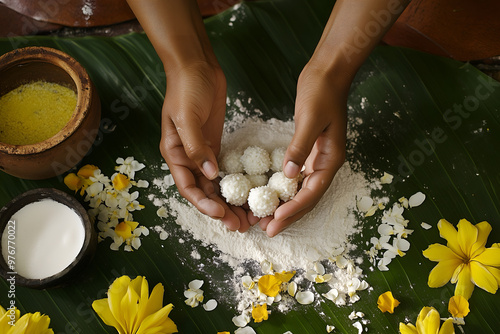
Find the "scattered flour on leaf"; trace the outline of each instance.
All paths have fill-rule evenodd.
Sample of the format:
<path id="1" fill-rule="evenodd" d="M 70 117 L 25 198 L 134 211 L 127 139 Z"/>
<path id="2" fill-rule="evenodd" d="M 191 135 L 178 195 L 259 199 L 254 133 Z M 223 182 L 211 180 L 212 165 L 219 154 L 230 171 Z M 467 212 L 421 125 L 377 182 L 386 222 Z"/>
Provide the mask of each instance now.
<path id="1" fill-rule="evenodd" d="M 219 221 L 212 219 L 202 214 L 192 205 L 181 202 L 175 198 L 169 198 L 167 206 L 181 228 L 206 245 L 213 245 L 224 254 L 224 260 L 229 263 L 234 260 L 236 265 L 244 261 L 252 260 L 259 263 L 265 260 L 270 261 L 277 271 L 294 268 L 306 270 L 311 263 L 329 258 L 334 251 L 340 247 L 349 248 L 349 238 L 360 230 L 354 213 L 357 196 L 369 195 L 370 187 L 362 173 L 352 171 L 348 163 L 345 163 L 338 172 L 332 184 L 314 209 L 274 238 L 270 238 L 257 226 L 252 227 L 247 233 L 231 232 Z M 252 145 L 258 145 L 270 151 L 279 146 L 287 146 L 293 136 L 294 122 L 284 122 L 274 119 L 265 122 L 257 119 L 247 119 L 240 129 L 224 133 L 221 153 L 229 149 L 239 149 Z"/>

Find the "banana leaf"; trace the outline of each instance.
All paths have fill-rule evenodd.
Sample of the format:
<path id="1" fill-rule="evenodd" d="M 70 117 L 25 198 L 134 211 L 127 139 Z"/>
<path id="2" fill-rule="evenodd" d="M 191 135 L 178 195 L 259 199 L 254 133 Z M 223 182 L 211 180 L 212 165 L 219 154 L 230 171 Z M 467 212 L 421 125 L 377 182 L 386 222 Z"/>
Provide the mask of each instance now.
<path id="1" fill-rule="evenodd" d="M 428 274 L 435 264 L 424 258 L 421 252 L 433 243 L 443 243 L 435 225 L 442 217 L 455 224 L 464 217 L 475 224 L 486 219 L 493 227 L 489 242 L 500 242 L 500 180 L 498 146 L 500 142 L 500 85 L 470 65 L 408 49 L 379 45 L 361 68 L 352 86 L 349 101 L 349 127 L 359 134 L 348 145 L 347 161 L 372 179 L 379 178 L 383 170 L 396 176 L 391 186 L 381 190 L 379 195 L 389 197 L 392 202 L 421 190 L 428 196 L 424 205 L 411 210 L 407 218 L 415 232 L 409 237 L 411 247 L 406 256 L 393 260 L 388 271 L 370 271 L 366 260 L 363 269 L 373 290 L 360 292 L 361 300 L 350 306 L 338 307 L 324 299 L 319 305 L 295 307 L 287 313 L 273 312 L 266 322 L 251 325 L 260 334 L 295 333 L 324 333 L 327 323 L 336 326 L 334 333 L 358 333 L 348 316 L 353 310 L 363 312 L 369 321 L 366 327 L 370 333 L 397 333 L 399 322 L 415 322 L 422 306 L 434 306 L 444 318 L 448 316 L 447 305 L 455 286 L 448 284 L 441 288 L 428 288 Z M 144 238 L 142 247 L 135 252 L 111 251 L 108 242 L 99 243 L 97 255 L 81 279 L 65 287 L 39 291 L 16 286 L 16 305 L 22 313 L 39 311 L 50 316 L 54 333 L 115 333 L 114 329 L 105 325 L 91 309 L 92 301 L 104 297 L 110 283 L 122 274 L 146 276 L 151 286 L 161 282 L 165 287 L 165 302 L 176 306 L 170 315 L 182 333 L 213 333 L 236 330 L 231 318 L 237 314 L 235 300 L 231 298 L 231 287 L 224 288 L 224 281 L 233 274 L 229 265 L 210 263 L 217 251 L 204 247 L 172 222 L 170 234 L 187 241 L 182 244 L 170 238 L 163 242 L 154 234 Z M 234 101 L 241 100 L 246 109 L 263 111 L 263 118 L 292 119 L 297 78 L 313 51 L 334 3 L 326 0 L 288 0 L 243 3 L 205 21 L 212 45 L 228 80 L 228 119 L 241 112 Z M 16 48 L 34 45 L 54 47 L 72 55 L 86 68 L 97 88 L 102 102 L 102 120 L 99 135 L 91 151 L 80 164 L 94 164 L 111 174 L 117 157 L 133 156 L 148 166 L 141 174 L 141 179 L 152 180 L 163 175 L 159 150 L 161 108 L 166 84 L 162 66 L 146 36 L 136 33 L 115 37 L 64 37 L 42 36 L 5 38 L 0 40 L 1 54 Z M 470 301 L 471 312 L 466 318 L 465 333 L 496 333 L 500 324 L 500 298 L 477 287 Z M 0 173 L 0 206 L 26 190 L 42 187 L 53 187 L 69 192 L 60 177 L 38 181 L 28 181 Z M 211 280 L 205 287 L 205 294 L 216 298 L 222 288 L 228 297 L 219 299 L 220 305 L 211 312 L 185 305 L 183 291 L 193 278 Z M 133 216 L 142 224 L 150 227 L 164 223 L 156 214 L 156 207 L 147 200 L 147 193 L 155 193 L 153 188 L 141 192 L 141 202 L 147 207 Z M 390 289 L 401 303 L 393 314 L 379 312 L 377 305 L 377 296 Z M 377 223 L 374 219 L 364 218 L 364 231 L 353 240 L 363 250 Z M 7 306 L 9 285 L 3 278 L 0 282 L 0 305 Z M 189 255 L 194 248 L 201 253 L 205 266 L 201 269 Z M 419 227 L 422 221 L 434 226 L 428 231 Z"/>

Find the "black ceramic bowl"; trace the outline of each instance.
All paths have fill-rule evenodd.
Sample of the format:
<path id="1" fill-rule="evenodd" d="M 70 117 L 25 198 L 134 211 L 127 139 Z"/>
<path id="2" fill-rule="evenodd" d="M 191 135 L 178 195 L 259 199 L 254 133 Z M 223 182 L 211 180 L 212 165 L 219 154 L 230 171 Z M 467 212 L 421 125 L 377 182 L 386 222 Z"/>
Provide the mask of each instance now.
<path id="1" fill-rule="evenodd" d="M 31 288 L 42 289 L 66 285 L 78 277 L 94 256 L 97 244 L 97 234 L 90 220 L 86 211 L 80 203 L 72 196 L 60 190 L 49 188 L 41 188 L 32 190 L 26 192 L 13 199 L 0 210 L 0 252 L 2 253 L 0 257 L 0 275 L 7 280 L 9 285 L 23 286 Z M 31 203 L 37 202 L 45 199 L 51 199 L 64 205 L 72 209 L 80 218 L 84 228 L 84 239 L 83 244 L 78 254 L 71 264 L 57 274 L 41 279 L 33 279 L 24 277 L 16 273 L 14 264 L 13 268 L 7 263 L 3 253 L 3 236 L 4 232 L 8 233 L 8 227 L 9 221 L 14 214 L 22 208 Z"/>

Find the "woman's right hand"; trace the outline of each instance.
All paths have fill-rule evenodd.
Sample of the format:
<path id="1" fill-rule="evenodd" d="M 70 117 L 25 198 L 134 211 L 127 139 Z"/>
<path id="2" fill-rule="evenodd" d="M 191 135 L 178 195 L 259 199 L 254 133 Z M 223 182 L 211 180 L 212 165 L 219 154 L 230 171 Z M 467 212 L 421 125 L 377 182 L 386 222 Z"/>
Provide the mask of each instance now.
<path id="1" fill-rule="evenodd" d="M 190 202 L 201 212 L 215 219 L 219 219 L 231 230 L 245 231 L 249 228 L 246 213 L 242 208 L 228 206 L 222 198 L 217 194 L 215 180 L 218 176 L 218 167 L 216 158 L 219 154 L 221 138 L 225 116 L 226 98 L 226 82 L 224 74 L 218 64 L 211 64 L 204 62 L 197 62 L 177 69 L 170 68 L 167 72 L 167 88 L 162 113 L 162 135 L 160 145 L 160 150 L 169 167 L 180 194 Z"/>
<path id="2" fill-rule="evenodd" d="M 127 0 L 150 40 L 163 64 L 167 79 L 167 87 L 162 112 L 162 129 L 160 150 L 169 167 L 180 193 L 184 197 L 203 213 L 215 219 L 219 219 L 231 230 L 245 231 L 250 227 L 245 209 L 230 206 L 217 194 L 215 180 L 218 176 L 218 166 L 216 158 L 219 153 L 225 114 L 226 92 L 226 80 L 211 46 L 196 0 L 169 1 L 159 0 Z"/>

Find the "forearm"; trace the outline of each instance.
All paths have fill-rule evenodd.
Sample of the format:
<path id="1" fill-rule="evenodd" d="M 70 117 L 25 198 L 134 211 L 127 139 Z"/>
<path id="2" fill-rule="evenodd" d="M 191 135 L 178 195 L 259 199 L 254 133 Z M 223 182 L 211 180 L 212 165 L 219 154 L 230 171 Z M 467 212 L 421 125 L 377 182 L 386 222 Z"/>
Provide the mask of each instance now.
<path id="1" fill-rule="evenodd" d="M 167 72 L 176 68 L 183 67 L 196 62 L 206 62 L 217 65 L 217 61 L 213 53 L 196 0 L 127 0 L 129 5 L 138 19 L 164 65 Z"/>
<path id="2" fill-rule="evenodd" d="M 350 83 L 362 64 L 409 3 L 409 0 L 337 0 L 315 51 L 308 65 L 326 71 L 345 83 Z"/>

